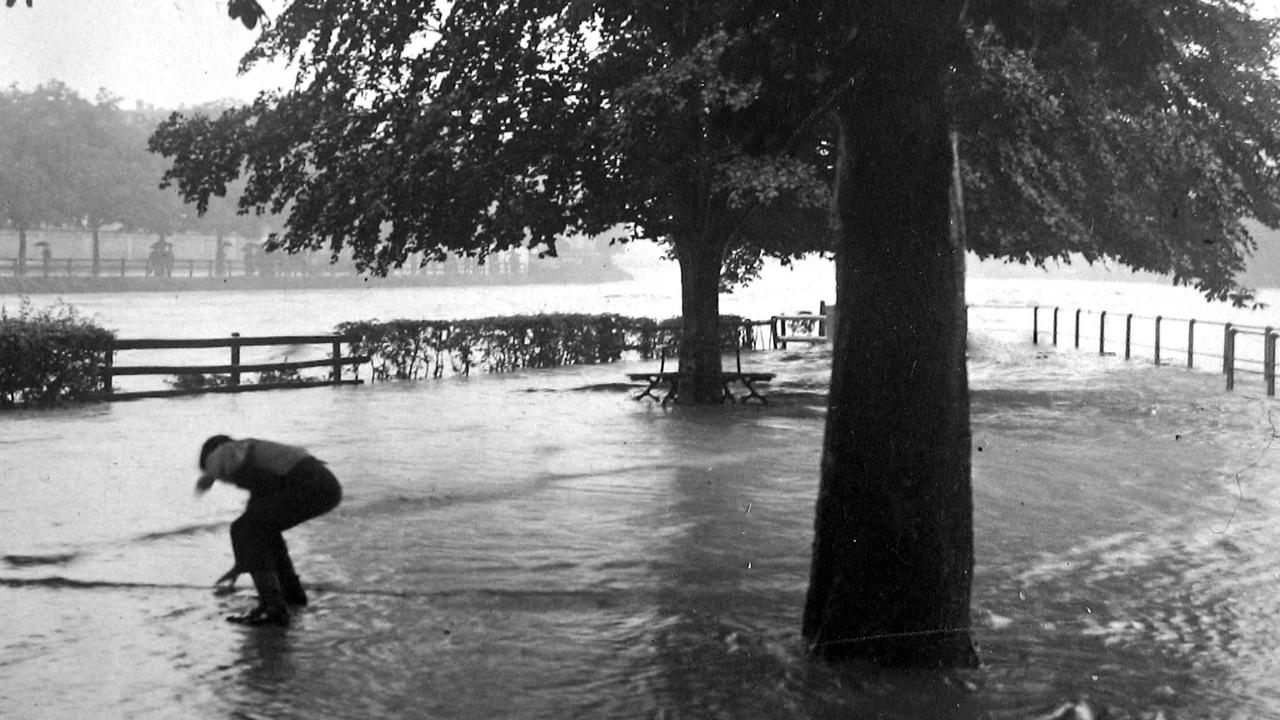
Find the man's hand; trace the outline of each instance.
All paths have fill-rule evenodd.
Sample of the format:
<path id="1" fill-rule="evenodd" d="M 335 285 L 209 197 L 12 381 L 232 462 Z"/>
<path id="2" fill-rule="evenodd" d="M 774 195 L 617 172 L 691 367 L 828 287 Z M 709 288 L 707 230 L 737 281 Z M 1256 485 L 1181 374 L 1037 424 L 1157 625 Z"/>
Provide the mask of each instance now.
<path id="1" fill-rule="evenodd" d="M 233 593 L 235 590 L 235 583 L 239 576 L 242 572 L 238 566 L 233 566 L 228 572 L 224 574 L 215 581 L 215 592 L 220 595 Z"/>

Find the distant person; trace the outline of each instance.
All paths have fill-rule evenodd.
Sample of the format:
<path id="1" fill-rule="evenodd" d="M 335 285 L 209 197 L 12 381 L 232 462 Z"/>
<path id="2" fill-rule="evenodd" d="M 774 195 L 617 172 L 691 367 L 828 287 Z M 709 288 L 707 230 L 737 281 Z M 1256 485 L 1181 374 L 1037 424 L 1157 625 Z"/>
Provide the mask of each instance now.
<path id="1" fill-rule="evenodd" d="M 48 277 L 50 273 L 52 254 L 50 246 L 46 244 L 42 248 L 41 252 L 43 268 L 43 276 Z"/>
<path id="2" fill-rule="evenodd" d="M 219 239 L 216 244 L 215 259 L 215 276 L 222 277 L 227 274 L 226 267 L 227 254 L 226 252 L 227 248 L 232 246 L 231 242 Z"/>
<path id="3" fill-rule="evenodd" d="M 214 583 L 231 587 L 242 572 L 250 574 L 258 594 L 258 605 L 247 613 L 228 617 L 228 621 L 248 625 L 287 625 L 289 620 L 288 605 L 307 605 L 307 597 L 292 562 L 282 532 L 305 521 L 329 512 L 341 502 L 341 485 L 324 463 L 301 448 L 272 441 L 250 438 L 235 440 L 225 435 L 215 435 L 207 439 L 200 450 L 199 463 L 201 474 L 196 484 L 197 495 L 204 494 L 217 479 L 233 484 L 250 492 L 245 512 L 231 524 L 230 533 L 235 565 Z"/>
<path id="4" fill-rule="evenodd" d="M 172 244 L 162 238 L 150 246 L 146 274 L 158 277 L 168 277 L 172 275 L 174 259 Z"/>
<path id="5" fill-rule="evenodd" d="M 243 266 L 245 276 L 251 276 L 256 274 L 256 268 L 257 246 L 251 242 L 245 245 L 241 251 L 244 255 Z"/>

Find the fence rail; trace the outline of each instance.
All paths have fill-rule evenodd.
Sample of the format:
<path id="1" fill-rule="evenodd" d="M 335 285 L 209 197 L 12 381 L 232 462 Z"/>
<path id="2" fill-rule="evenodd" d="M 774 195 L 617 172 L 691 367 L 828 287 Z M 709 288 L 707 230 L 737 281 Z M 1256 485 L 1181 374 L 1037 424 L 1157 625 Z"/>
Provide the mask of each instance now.
<path id="1" fill-rule="evenodd" d="M 772 347 L 786 349 L 789 343 L 817 344 L 830 342 L 835 325 L 837 306 L 824 302 L 820 302 L 818 314 L 803 313 L 788 315 L 773 315 L 770 320 L 770 336 Z"/>
<path id="2" fill-rule="evenodd" d="M 369 362 L 369 357 L 356 355 L 343 356 L 342 344 L 353 345 L 359 338 L 343 335 L 301 335 L 245 337 L 233 332 L 229 338 L 177 339 L 116 339 L 106 350 L 106 360 L 101 374 L 105 400 L 116 400 L 179 396 L 213 392 L 220 393 L 246 392 L 277 389 L 359 384 L 358 367 Z M 116 354 L 123 351 L 212 349 L 227 348 L 230 362 L 223 364 L 179 365 L 115 365 Z M 260 363 L 245 363 L 240 360 L 242 348 L 278 346 L 295 347 L 300 345 L 330 345 L 331 355 L 324 359 Z M 163 390 L 115 392 L 114 378 L 124 376 L 151 376 L 155 375 L 177 375 L 181 386 L 183 378 L 202 378 L 206 375 L 225 376 L 225 380 L 209 384 L 194 382 L 186 386 Z M 299 369 L 330 368 L 328 379 L 300 379 L 289 377 L 275 382 L 243 383 L 243 374 L 257 372 L 296 373 Z M 345 367 L 351 367 L 353 378 L 344 380 L 342 373 Z"/>
<path id="3" fill-rule="evenodd" d="M 1122 347 L 1124 360 L 1134 359 L 1135 351 L 1149 351 L 1150 360 L 1157 365 L 1183 364 L 1193 370 L 1198 360 L 1212 359 L 1221 361 L 1221 373 L 1226 377 L 1226 390 L 1235 390 L 1237 375 L 1261 375 L 1264 379 L 1267 396 L 1275 396 L 1276 356 L 1276 340 L 1279 334 L 1271 327 L 1254 326 L 1162 316 L 1118 315 L 1075 308 L 1070 338 L 1074 348 L 1080 349 L 1082 340 L 1097 340 L 1097 353 L 1102 356 L 1116 356 Z M 1055 346 L 1066 339 L 1060 316 L 1062 308 L 1034 306 L 1032 342 L 1037 345 L 1044 336 Z M 1261 338 L 1261 346 L 1252 353 L 1240 353 L 1239 336 Z M 1108 343 L 1108 329 L 1123 316 L 1123 340 L 1113 339 Z M 1052 311 L 1049 328 L 1041 329 L 1041 310 Z M 1220 335 L 1221 353 L 1204 350 Z M 1090 334 L 1091 325 L 1086 323 L 1087 316 L 1096 316 L 1096 334 Z M 1141 326 L 1147 322 L 1150 328 L 1149 335 Z"/>

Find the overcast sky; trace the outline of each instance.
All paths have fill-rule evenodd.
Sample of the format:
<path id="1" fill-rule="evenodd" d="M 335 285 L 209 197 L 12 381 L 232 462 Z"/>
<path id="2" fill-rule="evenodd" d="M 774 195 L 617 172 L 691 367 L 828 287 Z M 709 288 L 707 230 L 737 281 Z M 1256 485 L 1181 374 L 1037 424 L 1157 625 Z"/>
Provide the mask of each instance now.
<path id="1" fill-rule="evenodd" d="M 25 8 L 25 0 L 19 0 L 13 8 L 0 8 L 0 86 L 15 84 L 26 91 L 53 78 L 63 81 L 87 99 L 93 99 L 101 87 L 122 98 L 125 108 L 141 101 L 166 109 L 224 98 L 251 99 L 259 91 L 287 84 L 291 77 L 281 68 L 266 68 L 241 77 L 236 74 L 239 58 L 250 47 L 257 34 L 226 17 L 226 0 L 33 0 L 34 8 Z M 1280 0 L 1267 0 L 1254 4 L 1263 16 L 1280 16 Z M 281 6 L 282 0 L 263 2 L 269 13 Z"/>
<path id="2" fill-rule="evenodd" d="M 26 8 L 23 0 L 11 8 L 0 7 L 0 86 L 15 84 L 26 91 L 53 78 L 63 81 L 87 99 L 94 99 L 100 87 L 123 99 L 123 105 L 131 109 L 138 100 L 160 107 L 173 108 L 224 98 L 252 99 L 258 91 L 286 84 L 290 77 L 279 69 L 254 72 L 246 76 L 237 77 L 238 58 L 252 45 L 257 33 L 226 17 L 226 0 L 33 0 L 33 8 Z"/>

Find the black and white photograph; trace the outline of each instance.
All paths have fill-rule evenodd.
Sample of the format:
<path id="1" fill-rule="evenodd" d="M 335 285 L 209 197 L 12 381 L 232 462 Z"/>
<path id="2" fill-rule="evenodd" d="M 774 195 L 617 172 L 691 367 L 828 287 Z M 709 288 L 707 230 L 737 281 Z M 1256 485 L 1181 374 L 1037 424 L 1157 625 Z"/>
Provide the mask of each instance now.
<path id="1" fill-rule="evenodd" d="M 1280 720 L 1280 402 L 1276 395 L 1280 305 L 1280 0 L 5 0 L 0 15 L 0 719 L 862 720 Z"/>

